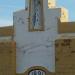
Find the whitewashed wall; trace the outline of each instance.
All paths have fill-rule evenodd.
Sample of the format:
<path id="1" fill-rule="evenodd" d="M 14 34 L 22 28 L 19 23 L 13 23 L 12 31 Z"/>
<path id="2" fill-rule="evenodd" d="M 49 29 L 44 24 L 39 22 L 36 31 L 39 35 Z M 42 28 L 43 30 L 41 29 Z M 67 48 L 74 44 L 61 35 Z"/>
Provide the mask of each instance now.
<path id="1" fill-rule="evenodd" d="M 13 22 L 14 26 L 15 33 L 14 40 L 16 41 L 17 45 L 16 58 L 17 66 L 16 71 L 17 69 L 17 73 L 22 73 L 24 72 L 29 68 L 33 66 L 42 66 L 46 68 L 51 72 L 54 72 L 55 70 L 55 50 L 54 43 L 55 39 L 58 34 L 57 28 L 58 28 L 57 22 L 57 18 L 60 18 L 61 14 L 61 8 L 48 9 L 48 2 L 46 0 L 42 0 L 45 2 L 43 2 L 44 6 L 44 17 L 45 31 L 33 32 L 28 32 L 28 11 L 23 10 L 15 12 L 14 13 L 14 24 Z"/>

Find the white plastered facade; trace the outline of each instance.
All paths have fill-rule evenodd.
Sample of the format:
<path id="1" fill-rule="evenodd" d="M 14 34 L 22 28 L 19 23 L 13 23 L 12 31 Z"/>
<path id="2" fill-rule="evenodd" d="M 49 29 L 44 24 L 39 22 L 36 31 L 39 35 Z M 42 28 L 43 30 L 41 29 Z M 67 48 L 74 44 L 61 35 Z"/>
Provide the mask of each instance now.
<path id="1" fill-rule="evenodd" d="M 17 47 L 16 54 L 16 62 L 17 66 L 16 66 L 17 68 L 16 69 L 17 73 L 21 73 L 25 72 L 28 68 L 35 66 L 42 66 L 46 68 L 51 72 L 55 72 L 55 45 L 54 47 L 56 37 L 58 36 L 58 17 L 60 20 L 61 14 L 61 8 L 54 8 L 48 9 L 48 2 L 45 0 L 43 0 L 43 2 L 44 8 L 43 6 L 44 12 L 43 10 L 44 14 L 44 25 L 45 31 L 41 31 L 29 32 L 28 29 L 28 23 L 29 11 L 24 9 L 25 10 L 19 10 L 21 11 L 14 12 L 14 16 L 13 21 L 14 19 L 13 23 L 15 32 L 14 39 L 16 42 Z"/>

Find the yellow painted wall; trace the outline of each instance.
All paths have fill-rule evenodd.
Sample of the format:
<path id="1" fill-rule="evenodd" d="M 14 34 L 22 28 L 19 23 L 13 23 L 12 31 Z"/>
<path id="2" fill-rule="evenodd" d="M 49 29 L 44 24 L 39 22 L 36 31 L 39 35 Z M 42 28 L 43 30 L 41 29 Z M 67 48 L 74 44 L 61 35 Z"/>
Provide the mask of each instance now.
<path id="1" fill-rule="evenodd" d="M 60 38 L 56 40 L 55 45 L 56 51 L 55 49 L 56 53 L 56 75 L 75 75 L 75 38 L 71 39 L 73 38 L 65 39 L 64 38 L 62 39 Z"/>
<path id="2" fill-rule="evenodd" d="M 14 41 L 10 41 L 6 42 L 0 42 L 0 75 L 16 75 L 16 45 Z"/>
<path id="3" fill-rule="evenodd" d="M 0 27 L 0 36 L 12 36 L 14 32 L 13 26 L 8 26 L 4 27 Z"/>
<path id="4" fill-rule="evenodd" d="M 62 22 L 58 21 L 58 32 L 61 33 L 75 33 L 75 22 Z"/>

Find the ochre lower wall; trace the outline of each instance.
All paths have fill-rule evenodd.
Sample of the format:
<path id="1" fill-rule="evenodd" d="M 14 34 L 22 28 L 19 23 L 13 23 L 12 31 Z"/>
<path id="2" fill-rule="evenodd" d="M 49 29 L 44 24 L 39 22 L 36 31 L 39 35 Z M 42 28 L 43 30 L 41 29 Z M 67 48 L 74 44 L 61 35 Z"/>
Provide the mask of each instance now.
<path id="1" fill-rule="evenodd" d="M 56 73 L 47 73 L 47 75 L 75 75 L 75 39 L 74 38 L 72 39 L 73 38 L 66 39 L 68 38 L 64 39 L 65 38 L 61 39 L 62 38 L 58 39 L 55 41 L 56 53 Z M 0 42 L 0 75 L 27 75 L 27 73 L 20 74 L 16 74 L 16 45 L 14 41 L 9 41 L 11 42 Z"/>
<path id="2" fill-rule="evenodd" d="M 23 75 L 25 74 L 21 74 L 17 73 L 16 75 Z"/>
<path id="3" fill-rule="evenodd" d="M 16 45 L 14 41 L 11 41 L 7 42 L 0 42 L 0 75 L 16 75 Z"/>
<path id="4" fill-rule="evenodd" d="M 72 39 L 73 38 L 66 39 L 62 38 L 64 39 L 59 38 L 61 39 L 56 40 L 55 44 L 56 42 L 55 46 L 56 44 L 56 75 L 75 75 L 75 39 L 74 38 Z"/>
<path id="5" fill-rule="evenodd" d="M 8 26 L 4 27 L 0 27 L 0 36 L 12 36 L 14 32 L 13 26 Z"/>
<path id="6" fill-rule="evenodd" d="M 75 22 L 62 22 L 58 21 L 58 32 L 61 33 L 75 33 Z"/>

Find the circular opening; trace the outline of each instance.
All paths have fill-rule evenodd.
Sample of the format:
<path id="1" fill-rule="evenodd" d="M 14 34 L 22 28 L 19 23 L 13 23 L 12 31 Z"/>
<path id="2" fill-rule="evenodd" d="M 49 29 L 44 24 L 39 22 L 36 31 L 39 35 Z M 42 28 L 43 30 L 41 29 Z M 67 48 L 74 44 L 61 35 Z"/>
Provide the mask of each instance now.
<path id="1" fill-rule="evenodd" d="M 45 71 L 37 69 L 36 70 L 32 70 L 27 74 L 30 75 L 46 75 Z"/>

